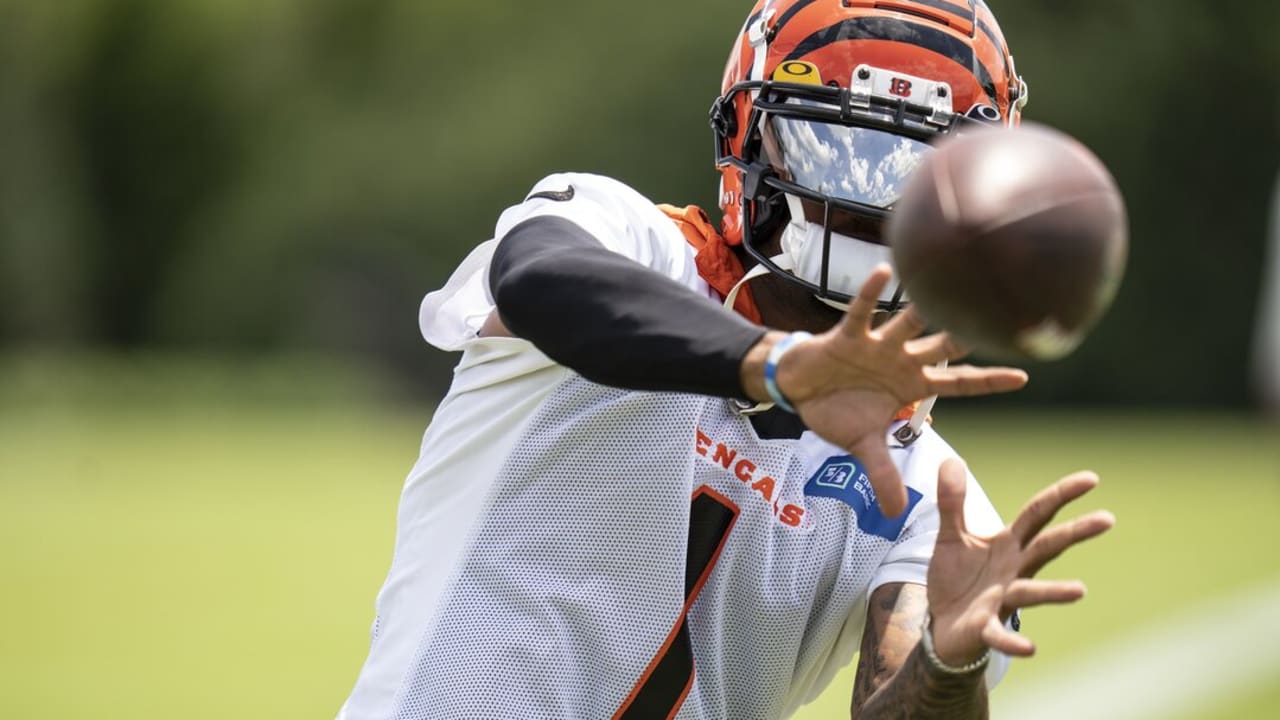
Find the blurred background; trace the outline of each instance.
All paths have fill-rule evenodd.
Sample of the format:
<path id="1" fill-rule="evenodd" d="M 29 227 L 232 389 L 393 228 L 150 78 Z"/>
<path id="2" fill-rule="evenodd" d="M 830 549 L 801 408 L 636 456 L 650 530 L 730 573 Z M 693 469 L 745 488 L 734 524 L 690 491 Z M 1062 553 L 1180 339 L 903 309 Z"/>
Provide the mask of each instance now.
<path id="1" fill-rule="evenodd" d="M 7 586 L 0 601 L 0 717 L 326 717 L 335 712 L 359 669 L 375 592 L 389 561 L 398 488 L 455 358 L 428 348 L 416 331 L 417 305 L 539 177 L 567 169 L 615 175 L 657 201 L 716 207 L 708 110 L 749 2 L 449 2 L 396 0 L 0 0 L 0 572 Z M 1028 664 L 1028 682 L 1049 677 L 1166 607 L 1169 620 L 1230 590 L 1248 593 L 1280 577 L 1270 516 L 1280 507 L 1280 428 L 1261 410 L 1277 360 L 1254 343 L 1280 322 L 1261 310 L 1265 275 L 1280 253 L 1267 247 L 1268 210 L 1280 164 L 1280 4 L 1265 1 L 991 0 L 1032 94 L 1026 117 L 1075 134 L 1110 166 L 1130 205 L 1132 245 L 1128 272 L 1116 304 L 1081 350 L 1062 362 L 1029 368 L 1034 382 L 1018 396 L 941 408 L 938 425 L 969 459 L 1006 515 L 1039 483 L 1087 463 L 1116 476 L 1106 501 L 1122 518 L 1112 546 L 1068 569 L 1113 580 L 1112 593 L 1084 615 L 1090 625 L 1044 625 L 1060 659 Z M 1259 717 L 1280 698 L 1275 664 L 1264 677 L 1230 688 L 1183 706 L 1186 717 Z M 840 716 L 848 693 L 833 698 L 812 717 Z M 1224 531 L 1188 543 L 1187 528 L 1206 524 Z M 1124 536 L 1129 517 L 1145 530 Z"/>

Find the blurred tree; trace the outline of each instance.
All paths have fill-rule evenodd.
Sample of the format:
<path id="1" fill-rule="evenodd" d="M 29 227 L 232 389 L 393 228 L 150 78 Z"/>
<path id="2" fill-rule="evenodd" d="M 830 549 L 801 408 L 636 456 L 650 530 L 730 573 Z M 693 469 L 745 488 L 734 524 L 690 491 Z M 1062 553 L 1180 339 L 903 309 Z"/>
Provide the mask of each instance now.
<path id="1" fill-rule="evenodd" d="M 705 118 L 728 50 L 750 3 L 433 3 L 410 0 L 0 0 L 0 264 L 0 343 L 345 352 L 388 364 L 407 379 L 440 385 L 451 360 L 425 348 L 414 329 L 417 300 L 441 281 L 471 246 L 489 236 L 498 214 L 542 175 L 563 169 L 614 174 L 657 200 L 714 207 L 716 182 Z M 1215 404 L 1244 402 L 1246 353 L 1263 244 L 1266 196 L 1280 160 L 1279 49 L 1270 36 L 1280 24 L 1280 5 L 1259 0 L 1138 2 L 991 0 L 1033 91 L 1028 118 L 1060 127 L 1086 141 L 1111 167 L 1128 198 L 1134 234 L 1130 268 L 1118 302 L 1091 339 L 1071 360 L 1034 369 L 1034 385 L 1011 402 L 1135 402 Z"/>
<path id="2" fill-rule="evenodd" d="M 159 288 L 174 261 L 191 241 L 198 222 L 236 178 L 246 129 L 217 74 L 223 51 L 190 15 L 175 14 L 172 5 L 144 0 L 117 0 L 105 6 L 88 38 L 79 71 L 71 80 L 73 132 L 87 186 L 85 200 L 94 225 L 82 259 L 88 268 L 92 326 L 89 338 L 115 346 L 131 346 L 155 340 L 151 325 Z"/>
<path id="3" fill-rule="evenodd" d="M 1279 53 L 1269 30 L 1280 26 L 1280 5 L 1246 0 L 1209 4 L 1181 0 L 1155 5 L 1138 2 L 1042 2 L 998 4 L 1021 71 L 1033 81 L 1029 118 L 1061 127 L 1086 142 L 1111 167 L 1126 197 L 1131 219 L 1131 255 L 1126 279 L 1114 307 L 1085 346 L 1067 361 L 1033 369 L 1035 381 L 1021 399 L 1073 402 L 1241 404 L 1247 397 L 1244 373 L 1252 308 L 1256 297 L 1269 181 L 1280 161 Z"/>

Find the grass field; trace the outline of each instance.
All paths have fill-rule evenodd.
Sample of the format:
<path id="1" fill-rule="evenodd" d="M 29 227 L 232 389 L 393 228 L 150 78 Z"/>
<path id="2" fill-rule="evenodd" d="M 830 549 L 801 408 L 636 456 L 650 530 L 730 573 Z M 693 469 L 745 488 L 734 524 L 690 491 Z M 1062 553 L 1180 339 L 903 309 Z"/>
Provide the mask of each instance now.
<path id="1" fill-rule="evenodd" d="M 430 409 L 389 409 L 315 381 L 305 391 L 275 392 L 292 381 L 289 373 L 198 372 L 159 366 L 75 373 L 0 363 L 0 633 L 0 718 L 331 718 L 353 682 L 365 649 L 373 599 L 389 561 L 400 482 L 413 461 Z M 1028 612 L 1025 630 L 1040 643 L 1040 658 L 1015 665 L 1007 684 L 1051 681 L 1057 669 L 1088 659 L 1091 652 L 1218 596 L 1280 579 L 1280 428 L 1242 415 L 1014 414 L 955 410 L 942 405 L 936 425 L 966 456 L 1001 511 L 1010 516 L 1029 492 L 1058 475 L 1087 465 L 1103 474 L 1104 486 L 1080 508 L 1108 507 L 1120 518 L 1115 532 L 1054 566 L 1053 575 L 1086 579 L 1091 595 L 1077 608 Z M 1279 670 L 1249 690 L 1218 698 L 1173 720 L 1280 717 Z M 846 717 L 848 677 L 801 715 L 805 719 Z M 1248 646 L 1227 657 L 1204 657 L 1204 663 L 1249 663 Z M 1133 692 L 1160 693 L 1160 677 Z M 227 398 L 221 387 L 240 388 Z"/>

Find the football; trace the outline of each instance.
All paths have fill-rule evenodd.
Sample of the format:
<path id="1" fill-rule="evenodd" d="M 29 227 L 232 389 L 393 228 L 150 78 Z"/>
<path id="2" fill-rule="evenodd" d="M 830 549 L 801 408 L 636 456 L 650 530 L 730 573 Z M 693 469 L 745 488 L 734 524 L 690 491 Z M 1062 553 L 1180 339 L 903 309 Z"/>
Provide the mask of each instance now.
<path id="1" fill-rule="evenodd" d="M 1008 359 L 1052 360 L 1063 357 L 1076 348 L 1114 299 L 1126 264 L 1129 228 L 1124 203 L 1115 181 L 1100 160 L 1081 143 L 1057 130 L 1029 123 L 1013 129 L 991 127 L 957 134 L 942 141 L 909 179 L 885 230 L 896 270 L 908 298 L 931 325 L 949 331 L 980 355 Z"/>

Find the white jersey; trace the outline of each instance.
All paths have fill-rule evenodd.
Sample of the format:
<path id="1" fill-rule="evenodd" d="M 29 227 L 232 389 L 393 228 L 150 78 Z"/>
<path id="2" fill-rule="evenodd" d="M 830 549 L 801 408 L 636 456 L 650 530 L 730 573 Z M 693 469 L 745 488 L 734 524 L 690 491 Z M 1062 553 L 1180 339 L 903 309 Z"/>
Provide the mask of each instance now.
<path id="1" fill-rule="evenodd" d="M 869 594 L 883 583 L 924 583 L 938 524 L 935 490 L 938 466 L 954 453 L 932 429 L 905 449 L 890 439 L 893 456 L 908 486 L 909 511 L 899 519 L 882 516 L 860 462 L 809 432 L 794 440 L 763 439 L 726 399 L 686 394 L 629 391 L 595 384 L 550 360 L 527 341 L 475 336 L 492 306 L 485 279 L 492 241 L 473 252 L 443 290 L 423 301 L 423 333 L 434 345 L 463 351 L 451 389 L 438 408 L 402 494 L 394 561 L 379 598 L 369 657 L 339 717 L 344 720 L 407 718 L 784 718 L 820 692 L 858 649 Z M 712 303 L 716 296 L 696 274 L 691 250 L 674 224 L 641 195 L 614 180 L 588 175 L 555 175 L 537 184 L 532 198 L 501 216 L 496 238 L 527 218 L 550 213 L 576 222 L 604 244 L 686 285 Z M 1002 523 L 971 477 L 965 511 L 975 532 L 996 532 Z"/>

